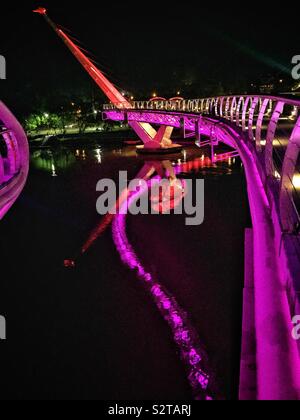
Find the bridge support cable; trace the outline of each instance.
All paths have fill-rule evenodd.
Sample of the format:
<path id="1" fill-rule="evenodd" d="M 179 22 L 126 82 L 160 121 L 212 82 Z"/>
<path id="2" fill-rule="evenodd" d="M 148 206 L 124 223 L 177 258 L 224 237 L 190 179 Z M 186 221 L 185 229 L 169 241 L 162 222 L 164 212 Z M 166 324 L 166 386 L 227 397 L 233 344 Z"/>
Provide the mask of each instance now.
<path id="1" fill-rule="evenodd" d="M 72 41 L 69 36 L 48 17 L 46 8 L 39 8 L 33 11 L 41 15 L 42 15 L 50 26 L 63 41 L 70 51 L 79 62 L 94 81 L 111 102 L 117 109 L 132 109 L 132 104 L 125 97 L 107 78 L 83 52 L 81 48 Z M 168 148 L 171 150 L 180 147 L 180 145 L 173 145 L 171 138 L 172 130 L 161 130 L 158 132 L 148 123 L 142 123 L 134 121 L 130 121 L 129 124 L 143 142 L 145 148 L 152 149 Z"/>

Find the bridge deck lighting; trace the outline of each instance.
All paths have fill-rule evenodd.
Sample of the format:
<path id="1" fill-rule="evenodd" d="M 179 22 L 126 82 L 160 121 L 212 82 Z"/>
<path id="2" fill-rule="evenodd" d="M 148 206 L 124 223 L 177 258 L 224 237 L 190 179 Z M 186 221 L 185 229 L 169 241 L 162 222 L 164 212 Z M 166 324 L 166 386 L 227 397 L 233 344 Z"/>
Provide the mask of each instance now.
<path id="1" fill-rule="evenodd" d="M 294 174 L 293 181 L 293 185 L 296 189 L 300 189 L 300 174 L 296 174 L 295 176 Z"/>
<path id="2" fill-rule="evenodd" d="M 274 175 L 276 179 L 280 180 L 281 178 L 281 176 L 279 172 L 277 171 L 275 171 Z"/>

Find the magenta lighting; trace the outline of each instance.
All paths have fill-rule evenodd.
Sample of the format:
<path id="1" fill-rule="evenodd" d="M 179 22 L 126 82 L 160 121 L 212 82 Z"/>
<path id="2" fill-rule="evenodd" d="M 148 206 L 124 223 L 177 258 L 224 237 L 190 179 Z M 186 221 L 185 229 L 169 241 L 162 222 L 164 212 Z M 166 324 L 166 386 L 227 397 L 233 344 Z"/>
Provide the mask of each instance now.
<path id="1" fill-rule="evenodd" d="M 213 376 L 209 370 L 207 356 L 203 350 L 203 346 L 196 332 L 191 325 L 189 321 L 186 313 L 178 304 L 173 296 L 160 284 L 156 280 L 151 273 L 147 272 L 140 261 L 129 241 L 126 234 L 126 214 L 119 214 L 115 216 L 113 223 L 113 236 L 114 242 L 122 260 L 128 267 L 136 272 L 137 278 L 148 291 L 161 314 L 172 330 L 173 338 L 180 351 L 181 358 L 186 367 L 188 379 L 194 394 L 195 399 L 204 400 L 210 400 L 219 398 L 214 388 Z M 124 208 L 128 208 L 146 191 L 142 189 L 137 193 L 132 193 L 128 199 L 123 204 Z M 121 209 L 121 213 L 125 213 L 124 209 Z"/>
<path id="2" fill-rule="evenodd" d="M 103 119 L 127 123 L 143 141 L 143 146 L 136 146 L 139 153 L 176 153 L 182 151 L 182 146 L 173 144 L 171 137 L 174 129 L 181 130 L 182 137 L 196 139 L 196 145 L 200 148 L 209 146 L 211 151 L 209 162 L 213 165 L 220 161 L 240 156 L 247 181 L 247 192 L 253 225 L 245 231 L 245 265 L 241 368 L 239 396 L 241 400 L 300 400 L 300 341 L 293 337 L 293 320 L 300 310 L 300 101 L 282 97 L 255 95 L 238 95 L 185 100 L 179 97 L 166 100 L 155 92 L 152 99 L 144 101 L 127 100 L 125 92 L 121 93 L 70 38 L 67 34 L 49 19 L 46 9 L 40 8 L 34 11 L 43 17 L 110 101 L 103 109 Z M 188 377 L 196 399 L 210 400 L 219 398 L 214 386 L 203 345 L 190 323 L 187 316 L 175 299 L 143 266 L 126 235 L 126 214 L 118 214 L 114 217 L 108 214 L 93 232 L 81 250 L 83 255 L 111 223 L 113 223 L 113 239 L 123 262 L 136 273 L 136 277 L 147 290 L 165 320 L 169 325 L 188 373 Z M 28 168 L 28 152 L 26 138 L 21 128 L 5 107 L 1 106 L 0 113 L 3 123 L 3 137 L 8 151 L 1 161 L 1 182 L 4 187 L 0 191 L 0 209 L 3 215 L 16 199 L 25 182 Z M 118 206 L 132 205 L 142 192 L 130 195 L 126 190 L 117 203 Z M 228 146 L 231 151 L 217 155 L 219 144 Z M 75 260 L 66 260 L 65 267 L 75 267 Z M 10 193 L 4 198 L 6 189 Z M 196 167 L 202 163 L 194 162 Z"/>
<path id="3" fill-rule="evenodd" d="M 17 199 L 21 192 L 25 184 L 27 178 L 29 166 L 29 149 L 26 136 L 21 126 L 13 115 L 4 104 L 0 100 L 0 141 L 2 145 L 0 157 L 0 218 L 1 220 Z"/>
<path id="4" fill-rule="evenodd" d="M 300 180 L 299 163 L 300 141 L 300 101 L 278 97 L 254 96 L 232 96 L 190 100 L 173 100 L 140 101 L 132 103 L 130 109 L 121 109 L 111 104 L 104 106 L 103 119 L 142 122 L 181 128 L 185 138 L 196 136 L 198 147 L 211 145 L 213 163 L 222 158 L 214 153 L 214 148 L 221 142 L 232 148 L 232 156 L 239 155 L 244 165 L 248 188 L 248 195 L 252 219 L 252 229 L 247 230 L 245 242 L 246 263 L 243 332 L 243 348 L 241 366 L 240 399 L 277 400 L 300 400 L 300 354 L 299 341 L 294 340 L 291 333 L 292 319 L 300 310 L 299 292 L 300 288 L 300 229 L 299 204 Z M 282 142 L 277 130 L 281 121 L 288 121 L 292 128 L 288 141 Z M 138 268 L 137 262 L 132 259 L 132 252 L 123 245 L 123 259 Z M 256 364 L 255 379 L 250 366 Z M 115 236 L 119 241 L 122 237 L 115 228 Z M 253 337 L 253 346 L 249 341 L 249 336 Z M 250 348 L 255 347 L 254 353 Z"/>

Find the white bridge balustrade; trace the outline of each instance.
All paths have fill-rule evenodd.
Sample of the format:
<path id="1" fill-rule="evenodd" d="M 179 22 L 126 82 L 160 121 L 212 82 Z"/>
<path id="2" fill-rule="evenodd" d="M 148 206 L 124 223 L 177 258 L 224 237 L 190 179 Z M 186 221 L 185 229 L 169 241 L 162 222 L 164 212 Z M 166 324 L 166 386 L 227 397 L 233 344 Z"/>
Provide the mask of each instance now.
<path id="1" fill-rule="evenodd" d="M 14 203 L 20 194 L 25 184 L 28 175 L 29 163 L 29 149 L 27 139 L 23 129 L 11 112 L 7 108 L 0 100 L 0 219 L 4 218 L 3 217 Z"/>

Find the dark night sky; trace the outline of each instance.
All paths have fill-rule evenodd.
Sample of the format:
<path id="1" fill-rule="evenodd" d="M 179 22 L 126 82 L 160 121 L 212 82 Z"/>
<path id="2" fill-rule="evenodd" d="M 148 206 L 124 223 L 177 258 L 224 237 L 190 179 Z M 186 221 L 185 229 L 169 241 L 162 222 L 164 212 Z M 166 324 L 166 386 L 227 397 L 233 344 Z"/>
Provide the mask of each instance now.
<path id="1" fill-rule="evenodd" d="M 175 6 L 176 2 L 139 2 L 137 7 L 135 2 L 82 2 L 85 6 L 71 1 L 35 1 L 11 2 L 1 7 L 0 42 L 0 54 L 7 58 L 8 79 L 0 82 L 0 98 L 21 112 L 29 111 L 36 96 L 51 95 L 56 96 L 62 91 L 76 95 L 93 90 L 93 84 L 60 40 L 45 23 L 42 17 L 30 11 L 38 6 L 48 7 L 50 17 L 57 23 L 70 30 L 72 35 L 81 41 L 84 47 L 92 52 L 99 65 L 117 85 L 131 92 L 137 97 L 150 95 L 154 90 L 162 95 L 182 90 L 198 96 L 205 94 L 205 85 L 221 83 L 225 88 L 239 89 L 243 81 L 248 83 L 262 77 L 267 79 L 270 75 L 280 78 L 290 79 L 291 58 L 300 52 L 299 11 L 289 5 L 280 7 L 271 13 L 254 3 L 248 18 L 245 10 L 251 3 L 245 2 L 241 14 L 236 13 L 237 4 L 226 2 L 226 9 L 217 10 L 217 2 L 209 7 L 202 7 L 201 3 L 183 2 Z M 260 10 L 262 14 L 258 18 L 254 10 Z"/>

